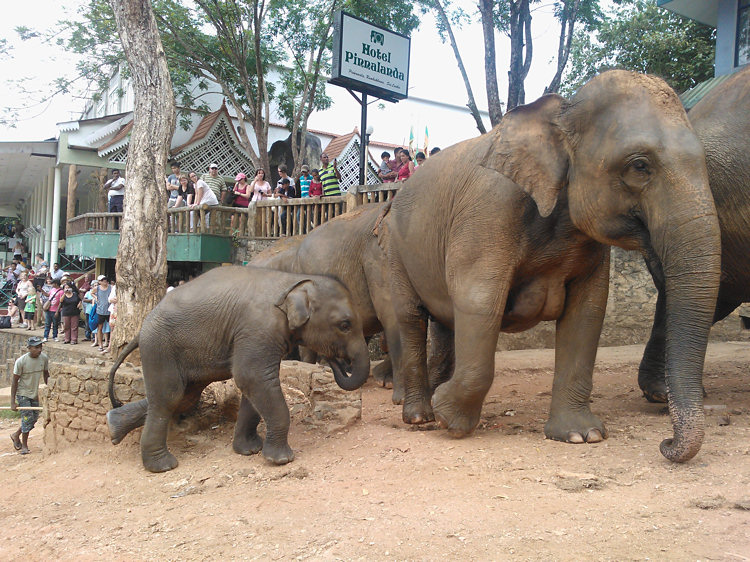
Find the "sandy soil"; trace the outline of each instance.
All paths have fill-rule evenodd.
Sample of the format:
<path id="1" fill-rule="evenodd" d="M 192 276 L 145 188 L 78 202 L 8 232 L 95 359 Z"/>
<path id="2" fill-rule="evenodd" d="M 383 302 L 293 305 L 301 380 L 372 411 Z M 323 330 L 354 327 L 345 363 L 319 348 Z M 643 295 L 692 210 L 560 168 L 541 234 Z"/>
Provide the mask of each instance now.
<path id="1" fill-rule="evenodd" d="M 173 431 L 169 445 L 181 463 L 175 471 L 157 475 L 144 472 L 133 436 L 117 447 L 80 445 L 47 457 L 41 453 L 41 429 L 31 433 L 32 454 L 24 457 L 13 452 L 7 436 L 15 422 L 1 419 L 0 428 L 6 447 L 0 455 L 0 498 L 2 502 L 0 558 L 75 560 L 441 560 L 749 560 L 750 550 L 750 343 L 712 344 L 706 368 L 707 436 L 701 454 L 685 465 L 670 464 L 658 451 L 659 442 L 670 434 L 670 422 L 663 406 L 646 403 L 637 389 L 635 377 L 641 346 L 600 349 L 592 408 L 605 419 L 611 436 L 599 445 L 572 445 L 546 441 L 542 432 L 548 409 L 553 365 L 552 351 L 516 351 L 497 354 L 497 377 L 486 402 L 480 427 L 472 437 L 455 441 L 433 426 L 417 428 L 401 424 L 399 408 L 390 404 L 389 392 L 370 383 L 363 389 L 363 421 L 332 436 L 294 424 L 289 440 L 298 458 L 286 467 L 271 466 L 258 456 L 244 458 L 231 453 L 232 423 L 215 424 L 195 432 Z"/>

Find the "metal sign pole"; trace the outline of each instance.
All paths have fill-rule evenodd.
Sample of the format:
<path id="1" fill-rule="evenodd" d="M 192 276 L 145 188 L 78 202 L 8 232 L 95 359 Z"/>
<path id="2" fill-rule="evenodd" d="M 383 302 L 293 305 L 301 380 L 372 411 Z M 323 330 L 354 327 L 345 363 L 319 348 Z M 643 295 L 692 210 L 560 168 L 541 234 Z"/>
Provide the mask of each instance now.
<path id="1" fill-rule="evenodd" d="M 361 107 L 360 145 L 360 160 L 359 181 L 359 185 L 362 186 L 366 185 L 367 146 L 367 94 L 362 92 Z"/>

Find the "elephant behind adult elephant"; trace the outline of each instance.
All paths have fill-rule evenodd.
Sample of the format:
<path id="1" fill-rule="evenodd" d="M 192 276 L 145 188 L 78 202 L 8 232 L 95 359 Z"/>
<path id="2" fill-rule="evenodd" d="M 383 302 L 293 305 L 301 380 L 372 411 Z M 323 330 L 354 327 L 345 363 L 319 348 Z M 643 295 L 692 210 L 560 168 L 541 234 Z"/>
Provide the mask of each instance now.
<path id="1" fill-rule="evenodd" d="M 389 366 L 397 363 L 400 352 L 398 328 L 391 301 L 386 274 L 386 259 L 373 232 L 385 206 L 390 203 L 365 205 L 320 225 L 307 235 L 283 239 L 254 258 L 251 265 L 307 274 L 329 275 L 343 282 L 350 290 L 354 307 L 361 319 L 365 338 L 384 331 L 388 343 L 389 358 L 379 375 L 385 377 Z M 394 369 L 393 378 L 393 401 L 400 404 L 403 400 L 403 384 Z"/>
<path id="2" fill-rule="evenodd" d="M 721 279 L 713 321 L 717 322 L 727 316 L 741 304 L 750 301 L 750 66 L 739 71 L 715 88 L 690 110 L 688 117 L 705 150 L 708 175 L 721 230 Z M 664 378 L 667 316 L 672 307 L 665 293 L 663 278 L 648 264 L 659 292 L 653 329 L 639 369 L 639 384 L 647 399 L 654 402 L 667 402 L 667 387 Z"/>
<path id="3" fill-rule="evenodd" d="M 393 302 L 399 322 L 403 353 L 401 366 L 406 388 L 403 416 L 407 423 L 423 423 L 435 419 L 457 437 L 475 429 L 494 374 L 494 354 L 499 331 L 523 331 L 543 320 L 557 320 L 555 372 L 550 415 L 544 431 L 548 438 L 575 442 L 598 441 L 607 436 L 603 423 L 589 410 L 593 367 L 607 300 L 610 244 L 647 253 L 662 275 L 674 312 L 667 327 L 667 371 L 674 436 L 661 444 L 663 455 L 681 462 L 697 454 L 703 441 L 702 368 L 719 279 L 720 249 L 718 221 L 709 189 L 703 150 L 675 93 L 661 79 L 624 71 L 610 71 L 591 80 L 569 102 L 554 94 L 509 112 L 492 132 L 442 151 L 422 170 L 409 179 L 395 198 L 383 225 L 382 244 L 388 250 Z M 427 313 L 455 332 L 455 366 L 452 377 L 430 394 L 425 357 Z"/>
<path id="4" fill-rule="evenodd" d="M 146 423 L 140 443 L 144 468 L 153 472 L 167 471 L 177 466 L 177 461 L 167 448 L 166 439 L 171 416 L 197 401 L 203 389 L 211 382 L 233 378 L 242 395 L 233 442 L 235 452 L 248 455 L 261 451 L 265 457 L 276 464 L 284 464 L 295 458 L 287 440 L 290 418 L 279 380 L 279 367 L 282 358 L 294 344 L 306 345 L 328 359 L 337 383 L 346 390 L 358 389 L 369 377 L 369 356 L 359 317 L 353 309 L 350 293 L 342 283 L 328 277 L 294 274 L 253 267 L 225 267 L 212 270 L 167 294 L 145 319 L 138 337 L 124 349 L 110 372 L 110 400 L 116 408 L 108 412 L 107 418 L 113 443 L 117 443 L 131 430 Z M 119 365 L 136 347 L 140 347 L 146 399 L 121 406 L 114 393 L 114 375 Z M 262 416 L 267 428 L 264 441 L 258 436 L 257 427 Z M 341 361 L 351 362 L 351 376 L 346 374 Z"/>

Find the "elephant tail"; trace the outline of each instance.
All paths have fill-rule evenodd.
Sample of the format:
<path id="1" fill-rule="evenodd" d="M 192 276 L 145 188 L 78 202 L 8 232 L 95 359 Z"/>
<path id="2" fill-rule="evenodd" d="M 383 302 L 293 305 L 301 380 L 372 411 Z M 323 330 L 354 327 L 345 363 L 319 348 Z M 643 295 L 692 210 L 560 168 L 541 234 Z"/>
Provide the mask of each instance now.
<path id="1" fill-rule="evenodd" d="M 137 335 L 123 350 L 117 358 L 109 374 L 109 384 L 108 389 L 110 401 L 113 408 L 118 408 L 123 405 L 116 397 L 114 391 L 114 377 L 117 370 L 121 364 L 130 353 L 139 347 L 139 336 Z"/>

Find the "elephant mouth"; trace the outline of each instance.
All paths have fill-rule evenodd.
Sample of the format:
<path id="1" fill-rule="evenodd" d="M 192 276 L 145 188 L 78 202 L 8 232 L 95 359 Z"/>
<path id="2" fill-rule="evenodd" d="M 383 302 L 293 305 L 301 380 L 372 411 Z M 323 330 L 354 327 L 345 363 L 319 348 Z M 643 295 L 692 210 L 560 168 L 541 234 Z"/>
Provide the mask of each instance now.
<path id="1" fill-rule="evenodd" d="M 353 375 L 351 374 L 352 366 L 350 361 L 338 358 L 327 357 L 326 359 L 333 372 L 335 380 L 339 387 L 345 390 L 355 390 L 361 387 L 363 383 L 354 379 Z"/>

